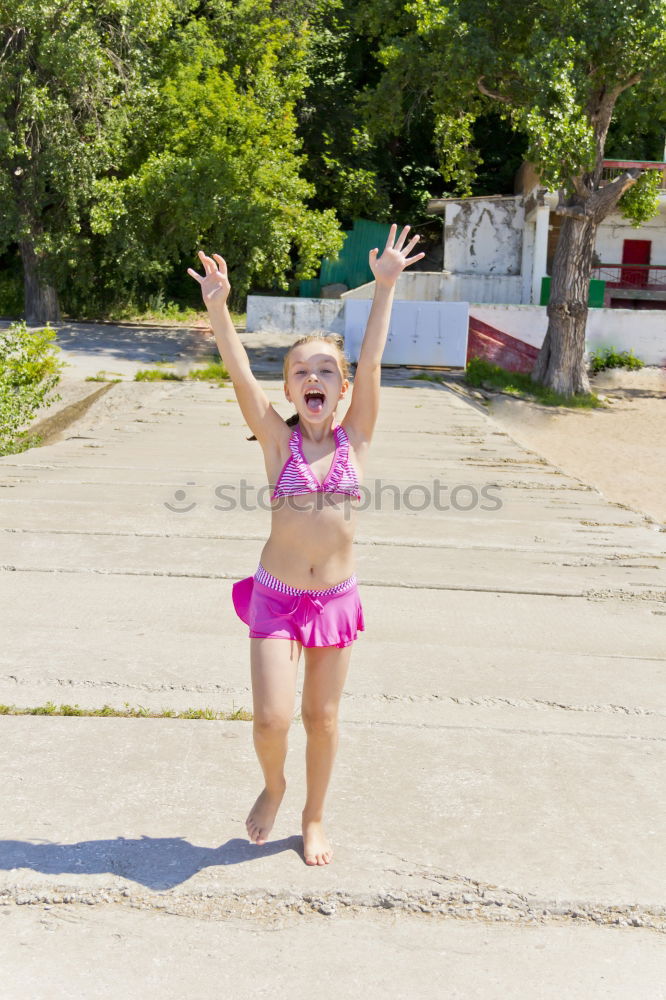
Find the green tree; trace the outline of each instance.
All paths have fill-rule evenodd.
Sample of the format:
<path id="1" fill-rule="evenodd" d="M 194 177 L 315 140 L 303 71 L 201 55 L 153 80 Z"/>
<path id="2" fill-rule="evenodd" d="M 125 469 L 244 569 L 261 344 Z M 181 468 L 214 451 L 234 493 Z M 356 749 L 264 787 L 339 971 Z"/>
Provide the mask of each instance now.
<path id="1" fill-rule="evenodd" d="M 354 0 L 319 0 L 307 12 L 308 62 L 308 85 L 296 108 L 300 134 L 307 158 L 304 174 L 315 186 L 314 206 L 334 208 L 346 226 L 350 226 L 355 218 L 368 217 L 384 221 L 399 217 L 413 222 L 419 216 L 425 217 L 425 204 L 442 183 L 433 142 L 432 110 L 426 101 L 414 106 L 396 130 L 372 129 L 372 90 L 382 71 L 378 47 L 378 35 L 381 25 L 374 16 L 374 7 Z"/>
<path id="2" fill-rule="evenodd" d="M 588 284 L 597 227 L 641 177 L 643 170 L 631 168 L 609 183 L 601 176 L 606 143 L 618 99 L 632 88 L 664 123 L 666 104 L 662 80 L 666 66 L 666 4 L 661 0 L 542 0 L 507 5 L 503 0 L 416 0 L 400 6 L 400 18 L 393 16 L 396 0 L 374 0 L 375 15 L 385 23 L 381 59 L 386 69 L 374 95 L 375 114 L 386 126 L 396 128 L 418 96 L 427 94 L 435 116 L 435 134 L 444 178 L 459 194 L 468 195 L 481 158 L 474 141 L 474 125 L 492 107 L 527 141 L 527 158 L 535 165 L 544 186 L 560 193 L 556 211 L 564 218 L 553 264 L 548 330 L 531 378 L 567 395 L 590 391 L 584 360 Z M 644 217 L 655 205 L 653 182 L 645 181 L 632 209 L 628 194 L 624 206 Z"/>
<path id="3" fill-rule="evenodd" d="M 190 263 L 202 243 L 223 247 L 229 258 L 237 300 L 252 282 L 288 287 L 288 281 L 313 275 L 322 256 L 336 253 L 343 240 L 334 210 L 313 211 L 307 206 L 315 190 L 300 173 L 304 162 L 296 132 L 295 103 L 307 85 L 305 19 L 312 4 L 306 0 L 295 6 L 262 0 L 131 0 L 0 0 L 0 254 L 18 245 L 22 259 L 27 322 L 58 321 L 61 299 L 70 310 L 85 313 L 161 289 Z"/>
<path id="4" fill-rule="evenodd" d="M 133 120 L 138 124 L 129 137 L 126 156 L 117 173 L 97 180 L 90 224 L 97 248 L 99 264 L 91 278 L 95 295 L 103 300 L 124 287 L 128 295 L 147 289 L 146 281 L 163 288 L 173 273 L 193 263 L 196 249 L 219 249 L 225 254 L 234 291 L 234 304 L 238 307 L 251 284 L 288 289 L 290 281 L 315 275 L 322 256 L 337 254 L 343 239 L 335 211 L 308 208 L 315 187 L 300 174 L 305 163 L 296 132 L 295 104 L 306 86 L 306 32 L 273 13 L 269 0 L 217 0 L 199 6 L 198 16 L 179 26 L 164 51 L 158 74 L 137 99 Z"/>
<path id="5" fill-rule="evenodd" d="M 62 285 L 68 270 L 76 266 L 79 232 L 98 175 L 113 170 L 127 122 L 125 103 L 140 81 L 142 66 L 151 45 L 164 34 L 186 0 L 95 0 L 0 0 L 0 203 L 0 251 L 18 244 L 23 264 L 26 319 L 30 324 L 59 319 L 58 285 Z"/>

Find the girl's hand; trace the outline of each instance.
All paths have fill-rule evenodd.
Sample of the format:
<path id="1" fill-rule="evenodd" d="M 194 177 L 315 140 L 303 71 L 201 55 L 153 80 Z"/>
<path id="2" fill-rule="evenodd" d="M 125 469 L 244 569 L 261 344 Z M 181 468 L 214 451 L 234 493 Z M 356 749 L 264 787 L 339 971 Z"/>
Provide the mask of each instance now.
<path id="1" fill-rule="evenodd" d="M 219 254 L 213 254 L 212 258 L 199 251 L 198 255 L 205 269 L 205 273 L 203 277 L 191 268 L 187 268 L 187 273 L 200 283 L 203 300 L 207 308 L 214 306 L 221 306 L 226 303 L 230 290 L 230 285 L 227 274 L 227 266 L 225 261 Z"/>
<path id="2" fill-rule="evenodd" d="M 389 287 L 393 287 L 399 276 L 406 267 L 425 256 L 424 251 L 412 257 L 407 256 L 419 240 L 419 235 L 413 237 L 408 244 L 404 246 L 410 226 L 405 226 L 394 246 L 397 224 L 392 224 L 382 256 L 378 259 L 378 248 L 371 250 L 369 256 L 369 264 L 377 284 Z"/>

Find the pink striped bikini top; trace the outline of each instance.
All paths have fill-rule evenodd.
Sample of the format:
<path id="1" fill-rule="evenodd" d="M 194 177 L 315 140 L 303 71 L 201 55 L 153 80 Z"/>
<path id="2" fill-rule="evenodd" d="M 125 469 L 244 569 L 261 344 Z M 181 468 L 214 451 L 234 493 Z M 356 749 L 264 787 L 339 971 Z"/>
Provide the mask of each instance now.
<path id="1" fill-rule="evenodd" d="M 349 439 L 342 426 L 338 424 L 332 429 L 336 439 L 336 448 L 330 470 L 323 483 L 319 483 L 302 452 L 302 434 L 300 426 L 296 426 L 290 437 L 289 443 L 291 454 L 285 463 L 278 478 L 271 500 L 283 496 L 319 492 L 344 493 L 360 499 L 361 495 L 356 471 L 349 460 Z"/>

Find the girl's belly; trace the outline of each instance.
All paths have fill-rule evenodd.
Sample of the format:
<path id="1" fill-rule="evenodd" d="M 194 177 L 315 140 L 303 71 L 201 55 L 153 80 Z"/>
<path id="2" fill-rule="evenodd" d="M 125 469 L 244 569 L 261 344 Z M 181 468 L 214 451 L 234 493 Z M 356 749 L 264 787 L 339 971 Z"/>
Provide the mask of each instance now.
<path id="1" fill-rule="evenodd" d="M 297 495 L 281 499 L 272 511 L 271 534 L 262 551 L 260 561 L 267 571 L 288 585 L 303 589 L 327 589 L 354 574 L 353 541 L 356 518 L 355 501 L 346 495 L 319 494 Z"/>

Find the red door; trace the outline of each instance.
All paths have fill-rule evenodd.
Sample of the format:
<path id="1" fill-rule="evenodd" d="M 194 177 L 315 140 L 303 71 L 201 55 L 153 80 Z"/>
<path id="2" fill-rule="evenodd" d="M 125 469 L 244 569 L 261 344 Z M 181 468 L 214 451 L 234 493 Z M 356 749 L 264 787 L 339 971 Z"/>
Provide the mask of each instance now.
<path id="1" fill-rule="evenodd" d="M 623 245 L 622 264 L 650 265 L 651 245 L 651 240 L 633 240 L 625 239 Z M 647 266 L 631 268 L 623 266 L 621 270 L 621 287 L 645 287 L 648 283 L 649 270 Z"/>

